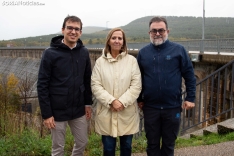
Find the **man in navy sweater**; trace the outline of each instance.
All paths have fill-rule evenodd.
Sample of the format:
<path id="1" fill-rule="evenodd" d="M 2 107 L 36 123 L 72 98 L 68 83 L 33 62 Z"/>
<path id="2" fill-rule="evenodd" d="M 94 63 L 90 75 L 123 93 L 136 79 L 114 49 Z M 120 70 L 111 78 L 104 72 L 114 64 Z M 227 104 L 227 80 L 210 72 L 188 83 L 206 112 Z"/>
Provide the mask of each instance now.
<path id="1" fill-rule="evenodd" d="M 193 108 L 195 106 L 194 102 L 195 98 L 196 82 L 193 67 L 187 52 L 183 46 L 169 41 L 168 38 L 169 31 L 166 19 L 162 17 L 153 17 L 149 23 L 149 34 L 151 43 L 141 49 L 137 57 L 142 76 L 142 91 L 138 99 L 138 104 L 140 108 L 142 108 L 144 115 L 144 122 L 147 141 L 147 156 L 173 156 L 175 143 L 178 134 L 180 123 L 180 117 L 182 108 L 189 109 Z M 183 104 L 182 103 L 182 77 L 185 81 L 187 95 Z"/>

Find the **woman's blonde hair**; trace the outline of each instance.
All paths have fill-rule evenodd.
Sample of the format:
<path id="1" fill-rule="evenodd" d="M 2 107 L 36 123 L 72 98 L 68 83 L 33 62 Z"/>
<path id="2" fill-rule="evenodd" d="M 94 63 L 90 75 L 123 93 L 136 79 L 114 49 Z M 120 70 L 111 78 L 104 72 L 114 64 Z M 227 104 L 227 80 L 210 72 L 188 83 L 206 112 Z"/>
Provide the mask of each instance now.
<path id="1" fill-rule="evenodd" d="M 126 37 L 124 31 L 120 28 L 115 28 L 111 29 L 107 35 L 106 40 L 104 53 L 106 57 L 108 52 L 111 53 L 111 48 L 108 43 L 109 43 L 110 40 L 112 36 L 115 31 L 121 31 L 123 35 L 123 45 L 120 51 L 120 53 L 122 52 L 126 52 L 127 54 L 127 48 Z"/>

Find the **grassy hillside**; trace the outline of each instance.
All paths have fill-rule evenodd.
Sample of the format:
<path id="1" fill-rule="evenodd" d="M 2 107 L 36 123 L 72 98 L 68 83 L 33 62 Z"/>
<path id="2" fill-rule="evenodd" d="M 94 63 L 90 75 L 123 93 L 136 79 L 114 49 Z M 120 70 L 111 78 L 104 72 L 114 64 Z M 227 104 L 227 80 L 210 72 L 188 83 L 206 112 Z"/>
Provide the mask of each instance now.
<path id="1" fill-rule="evenodd" d="M 202 37 L 202 25 L 203 19 L 200 17 L 186 17 L 167 16 L 168 25 L 170 30 L 170 34 L 169 37 L 177 40 L 184 39 L 201 39 Z M 205 18 L 205 38 L 209 39 L 224 38 L 234 38 L 234 18 Z M 137 19 L 122 27 L 125 31 L 128 37 L 144 37 L 148 38 L 149 36 L 148 34 L 149 28 L 148 24 L 150 20 L 153 16 L 148 16 L 141 18 Z"/>
<path id="2" fill-rule="evenodd" d="M 183 16 L 185 17 L 179 16 L 181 17 L 173 16 L 166 16 L 167 19 L 170 32 L 169 38 L 173 40 L 197 39 L 202 39 L 202 28 L 203 18 L 201 17 L 189 17 Z M 211 18 L 205 18 L 205 38 L 207 39 L 226 38 L 234 38 L 234 18 L 222 18 L 215 17 Z M 154 16 L 146 16 L 148 17 L 143 17 L 135 20 L 126 25 L 121 27 L 125 32 L 130 42 L 134 42 L 147 40 L 147 42 L 149 37 L 148 33 L 149 29 L 149 24 L 148 26 L 150 19 Z M 88 35 L 84 35 L 82 36 L 84 40 L 89 38 L 104 38 L 108 32 L 107 30 L 103 30 L 103 31 L 98 32 Z"/>
<path id="3" fill-rule="evenodd" d="M 166 16 L 168 23 L 170 31 L 169 39 L 172 40 L 200 39 L 202 38 L 202 25 L 203 21 L 202 17 L 180 16 L 181 17 L 175 16 Z M 205 39 L 228 38 L 234 38 L 234 18 L 228 17 L 224 17 L 220 18 L 216 17 L 206 17 L 205 20 Z M 121 27 L 125 32 L 129 43 L 138 42 L 146 42 L 150 39 L 148 34 L 149 28 L 148 24 L 150 20 L 153 16 L 147 16 L 145 17 L 139 18 L 133 21 L 126 25 Z M 106 35 L 110 29 L 106 29 L 102 27 L 83 27 L 83 33 L 81 38 L 85 44 L 91 44 L 104 43 Z M 40 36 L 32 37 L 24 39 L 19 39 L 11 40 L 11 45 L 14 46 L 25 46 L 23 45 L 32 46 L 48 46 L 50 41 L 52 37 L 58 34 L 50 34 L 52 35 Z M 6 47 L 9 41 L 0 41 L 0 47 Z"/>
<path id="4" fill-rule="evenodd" d="M 101 31 L 107 29 L 104 27 L 100 27 L 90 26 L 86 26 L 88 27 L 83 27 L 82 32 L 82 34 L 90 34 Z"/>

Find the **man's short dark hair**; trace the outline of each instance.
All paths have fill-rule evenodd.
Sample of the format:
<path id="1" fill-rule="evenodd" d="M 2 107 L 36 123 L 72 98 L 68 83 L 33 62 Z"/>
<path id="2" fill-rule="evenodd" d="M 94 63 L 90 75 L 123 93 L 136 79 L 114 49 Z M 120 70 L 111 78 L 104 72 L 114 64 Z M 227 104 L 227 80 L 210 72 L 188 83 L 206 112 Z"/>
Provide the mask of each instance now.
<path id="1" fill-rule="evenodd" d="M 150 26 L 153 22 L 164 22 L 166 26 L 166 29 L 168 29 L 168 26 L 166 18 L 157 16 L 155 17 L 154 17 L 150 20 L 149 24 L 149 28 Z"/>
<path id="2" fill-rule="evenodd" d="M 72 16 L 68 15 L 64 20 L 62 27 L 63 28 L 65 28 L 66 24 L 67 21 L 76 22 L 80 23 L 80 30 L 82 30 L 82 24 L 83 26 L 81 19 L 76 16 Z"/>

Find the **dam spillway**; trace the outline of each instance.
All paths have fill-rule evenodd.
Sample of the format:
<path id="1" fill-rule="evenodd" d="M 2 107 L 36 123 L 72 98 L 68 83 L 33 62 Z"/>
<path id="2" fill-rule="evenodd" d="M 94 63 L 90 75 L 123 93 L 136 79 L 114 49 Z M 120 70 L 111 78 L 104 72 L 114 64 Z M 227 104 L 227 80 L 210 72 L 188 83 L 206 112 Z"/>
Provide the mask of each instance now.
<path id="1" fill-rule="evenodd" d="M 9 57 L 0 57 L 0 73 L 4 75 L 8 75 L 12 73 L 18 78 L 18 79 L 23 80 L 27 77 L 27 78 L 36 83 L 37 79 L 37 76 L 40 63 L 40 59 L 21 57 L 13 57 L 15 58 Z M 34 83 L 33 87 L 33 91 L 37 90 L 36 89 L 36 85 Z"/>

